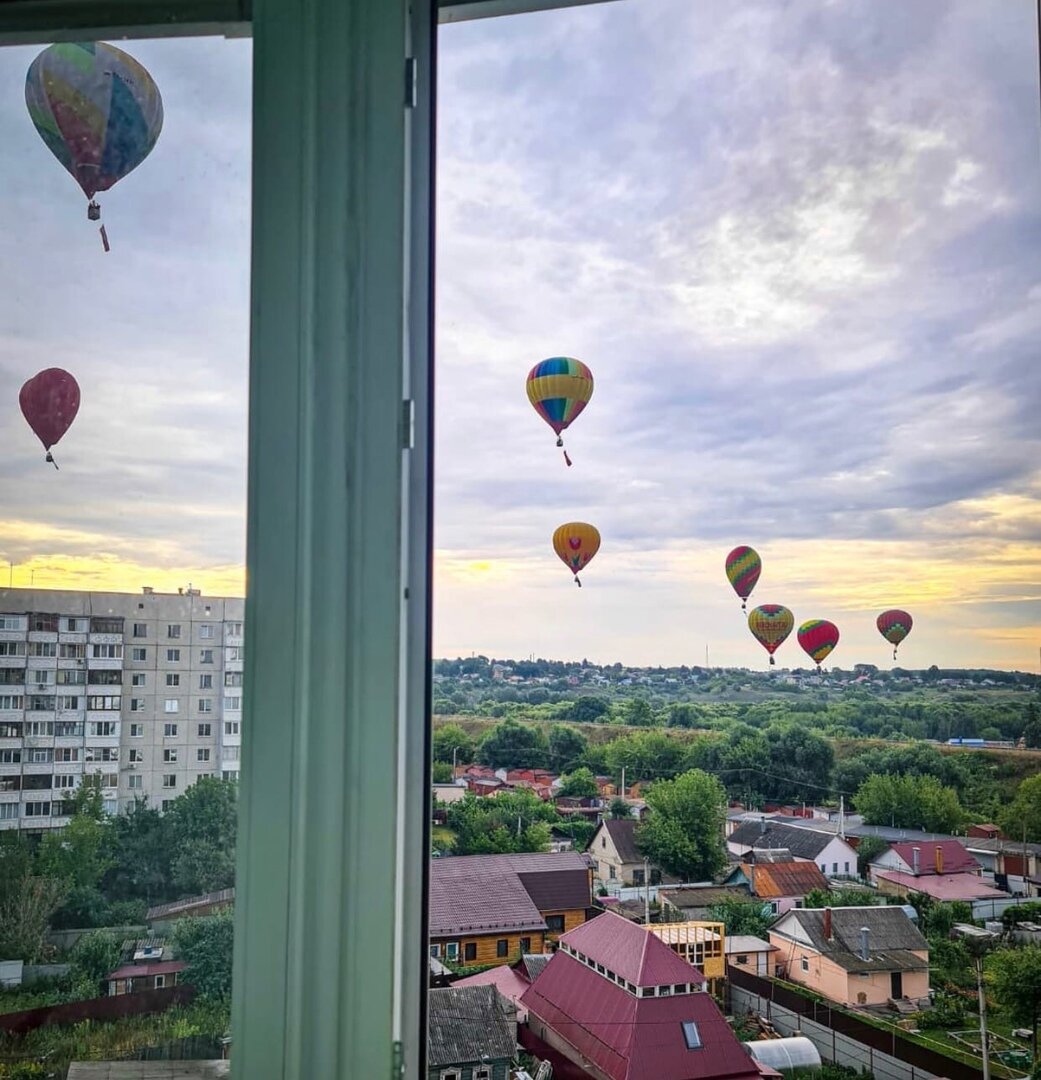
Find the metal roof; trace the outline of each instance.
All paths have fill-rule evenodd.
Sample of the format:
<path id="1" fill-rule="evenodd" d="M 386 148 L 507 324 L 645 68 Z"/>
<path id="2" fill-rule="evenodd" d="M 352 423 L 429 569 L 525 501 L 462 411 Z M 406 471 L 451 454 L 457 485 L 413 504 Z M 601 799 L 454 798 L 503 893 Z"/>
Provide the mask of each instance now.
<path id="1" fill-rule="evenodd" d="M 848 971 L 923 970 L 928 968 L 928 960 L 919 954 L 928 954 L 929 944 L 900 906 L 863 906 L 830 909 L 832 924 L 832 938 L 827 940 L 824 933 L 825 909 L 791 909 L 774 923 L 770 933 L 791 940 L 807 939 L 812 948 Z M 861 956 L 861 928 L 868 928 L 868 961 Z M 782 928 L 796 922 L 803 932 L 802 937 Z"/>
<path id="2" fill-rule="evenodd" d="M 726 935 L 725 940 L 725 953 L 729 955 L 733 954 L 772 951 L 776 951 L 776 947 L 769 942 L 754 935 Z"/>
<path id="3" fill-rule="evenodd" d="M 428 997 L 428 1065 L 435 1068 L 457 1064 L 481 1063 L 485 1058 L 491 1061 L 512 1060 L 516 1051 L 516 1029 L 503 1010 L 501 997 L 495 987 L 490 985 L 470 986 L 430 990 Z"/>
<path id="4" fill-rule="evenodd" d="M 773 822 L 758 823 L 754 822 L 747 822 L 733 831 L 727 839 L 728 843 L 751 850 L 757 848 L 778 849 L 787 848 L 794 857 L 813 859 L 836 838 L 835 834 L 818 831 L 814 829 Z"/>
<path id="5" fill-rule="evenodd" d="M 88 1062 L 75 1062 L 71 1064 L 67 1080 L 221 1080 L 230 1076 L 230 1061 L 138 1061 Z"/>
<path id="6" fill-rule="evenodd" d="M 815 862 L 803 861 L 795 861 L 784 863 L 746 863 L 741 866 L 742 872 L 749 878 L 753 895 L 761 899 L 772 899 L 804 896 L 814 889 L 828 890 L 829 882 Z"/>
<path id="7" fill-rule="evenodd" d="M 719 885 L 711 884 L 703 887 L 663 888 L 659 891 L 659 897 L 674 907 L 680 909 L 704 909 L 724 901 L 737 898 L 748 898 L 749 891 L 746 885 Z"/>
<path id="8" fill-rule="evenodd" d="M 643 862 L 643 855 L 638 851 L 635 841 L 635 830 L 638 823 L 633 817 L 625 819 L 606 819 L 602 822 L 602 826 L 608 833 L 622 862 L 627 863 Z"/>
<path id="9" fill-rule="evenodd" d="M 525 993 L 520 1003 L 582 1056 L 613 1080 L 748 1080 L 758 1080 L 757 1068 L 732 1031 L 710 995 L 700 992 L 664 997 L 637 998 L 567 954 L 559 951 L 536 982 Z M 682 1025 L 694 1021 L 702 1045 L 699 1049 L 687 1050 Z M 652 936 L 641 930 L 649 940 L 670 951 Z M 611 918 L 603 916 L 596 923 Z"/>
<path id="10" fill-rule="evenodd" d="M 978 872 L 979 864 L 962 843 L 953 839 L 917 843 L 908 841 L 891 843 L 889 848 L 904 861 L 910 869 L 914 864 L 914 849 L 919 849 L 919 875 L 936 875 L 936 852 L 938 848 L 942 855 L 943 874 L 952 874 L 965 871 Z"/>
<path id="11" fill-rule="evenodd" d="M 1009 894 L 985 884 L 982 878 L 972 873 L 961 873 L 937 875 L 922 874 L 917 876 L 913 874 L 897 870 L 876 870 L 874 876 L 900 886 L 908 891 L 921 893 L 942 901 L 1008 898 Z"/>

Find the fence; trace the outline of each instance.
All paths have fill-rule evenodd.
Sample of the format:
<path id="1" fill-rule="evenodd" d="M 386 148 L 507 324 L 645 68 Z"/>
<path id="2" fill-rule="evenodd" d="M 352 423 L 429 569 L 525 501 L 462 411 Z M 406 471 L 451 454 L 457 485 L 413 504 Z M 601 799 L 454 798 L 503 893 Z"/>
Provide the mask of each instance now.
<path id="1" fill-rule="evenodd" d="M 982 1069 L 933 1050 L 902 1035 L 895 1030 L 884 1030 L 846 1012 L 809 998 L 776 982 L 729 967 L 731 1006 L 735 1010 L 755 1013 L 770 1020 L 785 1036 L 797 1031 L 813 1040 L 824 1058 L 858 1069 L 867 1068 L 883 1080 L 927 1080 L 931 1077 L 943 1077 L 949 1080 L 982 1080 Z"/>
<path id="2" fill-rule="evenodd" d="M 69 1025 L 85 1020 L 112 1021 L 125 1017 L 161 1012 L 176 1005 L 187 1004 L 195 997 L 194 986 L 184 985 L 110 997 L 103 997 L 11 1013 L 0 1014 L 0 1030 L 13 1034 L 22 1035 L 44 1025 Z"/>

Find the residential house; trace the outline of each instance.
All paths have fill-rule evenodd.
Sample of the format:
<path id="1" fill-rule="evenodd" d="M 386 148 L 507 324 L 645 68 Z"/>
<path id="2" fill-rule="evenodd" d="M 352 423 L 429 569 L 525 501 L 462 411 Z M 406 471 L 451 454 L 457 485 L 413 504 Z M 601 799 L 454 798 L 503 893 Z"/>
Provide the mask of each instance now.
<path id="1" fill-rule="evenodd" d="M 806 896 L 813 890 L 829 890 L 829 882 L 815 862 L 789 860 L 785 861 L 757 861 L 738 864 L 725 879 L 724 884 L 747 887 L 750 896 L 770 905 L 771 910 L 776 914 L 782 914 L 794 907 L 802 907 Z"/>
<path id="2" fill-rule="evenodd" d="M 492 985 L 477 985 L 430 990 L 428 998 L 428 1080 L 508 1080 L 512 1064 L 517 1055 L 515 1018 L 503 1008 L 506 1004 Z"/>
<path id="3" fill-rule="evenodd" d="M 467 785 L 463 782 L 455 782 L 451 783 L 433 783 L 433 797 L 436 802 L 447 805 L 463 800 L 468 790 Z"/>
<path id="4" fill-rule="evenodd" d="M 661 888 L 658 893 L 658 898 L 663 908 L 676 913 L 679 921 L 705 921 L 710 919 L 710 909 L 720 903 L 730 900 L 748 900 L 750 893 L 747 885 L 719 885 L 712 883 L 706 883 L 672 888 Z"/>
<path id="5" fill-rule="evenodd" d="M 548 1049 L 596 1080 L 758 1080 L 759 1071 L 709 994 L 703 992 L 704 978 L 652 933 L 609 912 L 564 935 L 553 957 L 520 1000 L 528 1012 L 528 1026 L 521 1031 L 521 1042 L 538 1057 Z"/>
<path id="6" fill-rule="evenodd" d="M 430 953 L 436 958 L 459 964 L 507 964 L 526 953 L 541 952 L 559 935 L 584 922 L 592 905 L 591 873 L 585 855 L 571 851 L 552 854 L 487 855 L 441 858 L 430 861 L 429 923 Z"/>
<path id="7" fill-rule="evenodd" d="M 899 999 L 928 1002 L 929 978 L 928 942 L 900 906 L 868 906 L 830 909 L 795 909 L 780 918 L 770 929 L 770 941 L 777 949 L 777 975 L 802 985 L 839 1004 L 878 1006 Z"/>
<path id="8" fill-rule="evenodd" d="M 587 850 L 593 861 L 597 878 L 604 883 L 616 882 L 623 886 L 637 886 L 646 884 L 646 865 L 643 856 L 636 847 L 635 832 L 639 823 L 635 818 L 603 820 L 591 840 Z M 650 870 L 650 884 L 659 884 L 663 879 L 660 869 L 652 866 Z"/>
<path id="9" fill-rule="evenodd" d="M 980 865 L 983 878 L 986 882 L 1015 895 L 1035 897 L 1041 894 L 1041 844 L 1012 840 L 1000 835 L 973 835 L 970 828 L 970 836 L 958 838 L 961 843 Z M 982 830 L 991 826 L 973 827 Z"/>
<path id="10" fill-rule="evenodd" d="M 184 971 L 187 965 L 182 961 L 164 961 L 156 963 L 135 963 L 125 964 L 108 974 L 108 996 L 118 996 L 174 986 L 178 984 L 180 974 Z"/>
<path id="11" fill-rule="evenodd" d="M 970 825 L 967 830 L 967 838 L 1007 839 L 998 825 L 991 823 L 983 823 Z"/>
<path id="12" fill-rule="evenodd" d="M 982 877 L 982 868 L 974 857 L 959 840 L 950 839 L 925 843 L 899 842 L 892 844 L 870 864 L 869 873 L 872 881 L 880 891 L 889 895 L 904 896 L 913 893 L 926 895 L 937 901 L 967 901 L 1007 899 L 1007 894 L 986 883 Z"/>
<path id="13" fill-rule="evenodd" d="M 745 822 L 733 830 L 727 838 L 727 847 L 731 854 L 742 860 L 750 860 L 756 850 L 787 850 L 795 860 L 816 863 L 824 875 L 830 878 L 857 876 L 857 858 L 855 850 L 846 839 L 836 834 L 809 827 L 813 822 L 807 822 L 805 827 L 764 820 L 757 822 Z"/>
<path id="14" fill-rule="evenodd" d="M 518 1023 L 526 1023 L 527 1011 L 520 1003 L 521 998 L 531 983 L 541 972 L 550 959 L 549 954 L 527 954 L 513 964 L 497 966 L 456 981 L 453 985 L 459 988 L 468 986 L 487 985 L 494 986 L 499 993 L 514 1009 Z"/>
<path id="15" fill-rule="evenodd" d="M 552 852 L 571 851 L 574 847 L 574 838 L 571 831 L 565 827 L 556 826 L 552 826 L 550 832 L 550 848 Z"/>
<path id="16" fill-rule="evenodd" d="M 775 973 L 777 948 L 768 941 L 753 935 L 728 935 L 725 939 L 725 948 L 726 962 L 728 966 L 735 966 L 740 969 L 762 977 L 772 977 Z"/>

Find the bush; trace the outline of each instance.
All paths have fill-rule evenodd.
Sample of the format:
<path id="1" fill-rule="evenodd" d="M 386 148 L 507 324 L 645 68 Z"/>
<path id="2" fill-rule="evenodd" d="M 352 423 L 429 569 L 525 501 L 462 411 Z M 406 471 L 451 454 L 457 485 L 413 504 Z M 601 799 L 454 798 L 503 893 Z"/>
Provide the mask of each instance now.
<path id="1" fill-rule="evenodd" d="M 4 1065 L 0 1062 L 0 1080 L 43 1080 L 50 1075 L 42 1064 L 31 1062 Z"/>
<path id="2" fill-rule="evenodd" d="M 933 1007 L 923 1012 L 919 1019 L 920 1025 L 927 1028 L 953 1030 L 964 1026 L 966 1022 L 966 1010 L 960 999 L 954 995 L 943 993 L 939 993 L 936 998 Z"/>

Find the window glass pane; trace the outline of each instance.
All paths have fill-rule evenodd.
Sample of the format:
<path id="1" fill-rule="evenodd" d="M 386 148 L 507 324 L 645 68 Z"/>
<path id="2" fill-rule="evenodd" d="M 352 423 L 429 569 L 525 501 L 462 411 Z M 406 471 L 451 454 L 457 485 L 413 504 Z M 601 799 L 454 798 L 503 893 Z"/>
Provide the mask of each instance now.
<path id="1" fill-rule="evenodd" d="M 224 675 L 243 672 L 244 525 L 249 296 L 251 43 L 248 39 L 173 38 L 0 48 L 0 130 L 9 231 L 0 253 L 0 444 L 5 452 L 0 484 L 0 853 L 18 831 L 30 836 L 24 873 L 0 887 L 5 909 L 43 878 L 60 878 L 53 905 L 41 913 L 44 934 L 64 928 L 144 925 L 149 907 L 232 886 L 237 785 L 222 769 Z M 70 859 L 60 836 L 75 818 L 93 819 L 68 835 L 98 837 L 98 858 Z M 222 649 L 225 625 L 239 627 L 240 662 L 225 665 Z M 86 1036 L 78 1057 L 111 1057 L 113 1043 Z M 34 962 L 50 949 L 45 938 L 3 958 Z M 151 985 L 172 994 L 174 971 L 158 971 Z M 47 1068 L 63 1076 L 69 1062 L 52 1057 Z M 248 704 L 234 718 L 249 732 Z M 5 1060 L 17 1060 L 19 1046 L 4 1044 Z M 156 1045 L 174 1036 L 157 1028 Z M 88 212 L 91 190 L 101 213 Z"/>

